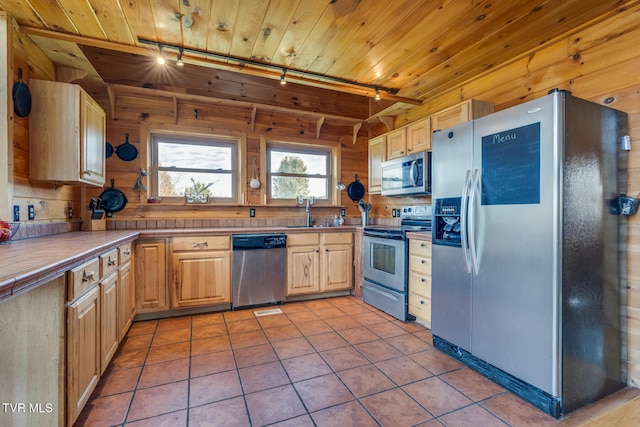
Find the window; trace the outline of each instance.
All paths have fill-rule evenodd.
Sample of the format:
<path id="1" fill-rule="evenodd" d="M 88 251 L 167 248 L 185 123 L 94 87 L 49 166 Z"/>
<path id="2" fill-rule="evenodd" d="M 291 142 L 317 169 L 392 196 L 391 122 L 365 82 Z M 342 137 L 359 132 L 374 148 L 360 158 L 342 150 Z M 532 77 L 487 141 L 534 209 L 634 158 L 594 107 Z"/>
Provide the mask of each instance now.
<path id="1" fill-rule="evenodd" d="M 156 196 L 168 201 L 183 202 L 188 194 L 194 194 L 206 195 L 211 202 L 231 203 L 237 201 L 237 184 L 238 180 L 237 163 L 237 140 L 221 138 L 211 138 L 170 135 L 152 134 L 152 165 L 154 173 L 151 177 L 151 193 Z"/>
<path id="2" fill-rule="evenodd" d="M 267 149 L 267 178 L 269 186 L 269 198 L 273 201 L 281 201 L 295 199 L 299 196 L 307 197 L 312 195 L 317 201 L 331 203 L 330 185 L 331 181 L 331 147 L 314 148 L 306 147 L 295 147 L 287 145 L 268 144 Z"/>

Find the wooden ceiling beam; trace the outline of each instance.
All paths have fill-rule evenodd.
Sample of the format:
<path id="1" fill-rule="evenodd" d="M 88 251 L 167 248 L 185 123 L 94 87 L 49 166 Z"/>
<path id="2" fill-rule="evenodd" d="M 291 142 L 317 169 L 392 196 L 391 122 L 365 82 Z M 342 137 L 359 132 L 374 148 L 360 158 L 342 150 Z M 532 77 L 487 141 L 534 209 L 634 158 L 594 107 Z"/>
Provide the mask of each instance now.
<path id="1" fill-rule="evenodd" d="M 65 41 L 88 46 L 131 54 L 147 56 L 157 56 L 159 50 L 154 47 L 146 47 L 129 45 L 48 30 L 26 26 L 20 30 L 29 35 Z M 228 61 L 213 59 L 203 54 L 184 52 L 182 58 L 185 63 L 211 68 L 221 69 L 275 80 L 279 80 L 281 76 L 281 71 L 236 64 Z M 367 88 L 329 81 L 322 80 L 321 77 L 306 77 L 292 73 L 287 75 L 288 81 L 314 87 L 323 88 L 370 98 L 374 98 L 376 94 L 375 90 Z M 379 94 L 382 99 L 393 102 L 400 102 L 412 105 L 421 105 L 422 101 L 410 98 L 388 94 L 382 90 Z"/>

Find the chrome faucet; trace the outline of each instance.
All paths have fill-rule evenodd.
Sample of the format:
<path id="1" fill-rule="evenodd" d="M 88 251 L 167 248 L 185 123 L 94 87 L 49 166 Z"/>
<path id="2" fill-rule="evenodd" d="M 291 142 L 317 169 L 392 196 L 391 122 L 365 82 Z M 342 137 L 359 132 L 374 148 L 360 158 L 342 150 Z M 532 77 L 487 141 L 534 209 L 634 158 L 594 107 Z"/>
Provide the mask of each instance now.
<path id="1" fill-rule="evenodd" d="M 297 204 L 300 205 L 306 200 L 305 210 L 306 214 L 306 227 L 311 227 L 311 225 L 314 220 L 312 216 L 311 215 L 311 205 L 313 205 L 315 201 L 313 196 L 310 196 L 305 199 L 304 200 L 303 196 L 298 196 L 297 199 Z"/>

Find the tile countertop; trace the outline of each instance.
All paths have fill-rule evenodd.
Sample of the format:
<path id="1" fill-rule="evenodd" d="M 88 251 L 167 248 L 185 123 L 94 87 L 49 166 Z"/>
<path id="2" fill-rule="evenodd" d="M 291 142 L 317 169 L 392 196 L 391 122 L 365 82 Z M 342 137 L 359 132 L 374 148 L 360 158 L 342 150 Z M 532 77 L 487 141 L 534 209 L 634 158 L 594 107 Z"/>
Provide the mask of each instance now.
<path id="1" fill-rule="evenodd" d="M 355 232 L 355 226 L 341 226 L 339 227 L 284 227 L 212 228 L 121 230 L 99 231 L 84 231 L 60 234 L 37 238 L 14 241 L 5 245 L 0 245 L 0 301 L 46 283 L 74 267 L 122 244 L 140 238 L 166 238 L 175 236 L 206 235 L 225 235 L 249 233 L 259 233 L 282 232 L 286 233 L 311 232 Z"/>

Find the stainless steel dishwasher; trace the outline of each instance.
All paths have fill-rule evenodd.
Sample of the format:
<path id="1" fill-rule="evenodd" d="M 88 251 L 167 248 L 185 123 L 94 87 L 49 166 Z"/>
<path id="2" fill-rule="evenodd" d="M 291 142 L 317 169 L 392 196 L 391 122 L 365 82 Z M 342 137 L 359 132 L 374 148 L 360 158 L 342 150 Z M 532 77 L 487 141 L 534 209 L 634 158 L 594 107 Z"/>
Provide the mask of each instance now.
<path id="1" fill-rule="evenodd" d="M 244 234 L 232 235 L 233 259 L 232 277 L 233 281 L 232 290 L 232 308 L 272 304 L 284 301 L 286 294 L 286 235 L 282 233 L 269 233 L 267 234 Z"/>

